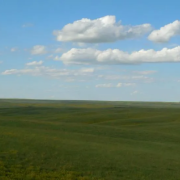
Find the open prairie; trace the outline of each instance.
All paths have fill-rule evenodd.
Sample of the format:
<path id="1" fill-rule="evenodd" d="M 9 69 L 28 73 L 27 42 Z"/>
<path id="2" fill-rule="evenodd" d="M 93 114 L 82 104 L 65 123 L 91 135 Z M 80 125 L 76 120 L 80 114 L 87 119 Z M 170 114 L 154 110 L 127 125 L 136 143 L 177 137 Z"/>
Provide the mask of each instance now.
<path id="1" fill-rule="evenodd" d="M 34 100 L 14 100 L 0 99 L 0 180 L 46 180 L 54 179 L 71 180 L 162 180 L 175 180 L 180 179 L 180 103 L 164 103 L 122 102 L 74 101 L 56 101 Z"/>

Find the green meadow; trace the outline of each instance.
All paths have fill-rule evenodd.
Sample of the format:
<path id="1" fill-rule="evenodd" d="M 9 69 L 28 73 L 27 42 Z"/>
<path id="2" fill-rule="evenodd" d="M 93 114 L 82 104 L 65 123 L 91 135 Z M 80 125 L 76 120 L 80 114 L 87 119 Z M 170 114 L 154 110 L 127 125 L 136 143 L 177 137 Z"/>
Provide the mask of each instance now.
<path id="1" fill-rule="evenodd" d="M 59 101 L 37 100 L 16 100 L 0 99 L 0 180 L 100 180 L 176 180 L 180 179 L 180 103 L 126 102 L 76 101 Z"/>

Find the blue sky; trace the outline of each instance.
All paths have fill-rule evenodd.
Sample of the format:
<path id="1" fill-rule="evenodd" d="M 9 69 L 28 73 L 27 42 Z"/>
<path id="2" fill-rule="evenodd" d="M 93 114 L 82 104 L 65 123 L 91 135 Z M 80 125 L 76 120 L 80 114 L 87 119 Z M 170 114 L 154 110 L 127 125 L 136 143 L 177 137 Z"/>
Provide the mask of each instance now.
<path id="1" fill-rule="evenodd" d="M 0 75 L 0 98 L 19 98 L 42 99 L 102 100 L 143 101 L 180 101 L 180 30 L 179 11 L 180 1 L 176 0 L 168 1 L 157 0 L 147 1 L 139 0 L 135 1 L 131 0 L 124 1 L 112 0 L 100 1 L 88 0 L 84 1 L 80 0 L 68 0 L 64 1 L 56 0 L 48 0 L 44 1 L 34 0 L 29 1 L 17 0 L 0 0 Z"/>

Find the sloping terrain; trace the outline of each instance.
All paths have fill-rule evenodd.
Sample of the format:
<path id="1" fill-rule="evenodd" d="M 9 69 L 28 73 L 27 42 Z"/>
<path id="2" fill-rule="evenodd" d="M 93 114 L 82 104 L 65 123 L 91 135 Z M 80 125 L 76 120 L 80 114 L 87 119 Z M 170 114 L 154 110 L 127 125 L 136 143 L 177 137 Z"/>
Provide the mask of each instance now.
<path id="1" fill-rule="evenodd" d="M 10 100 L 0 100 L 0 179 L 5 180 L 19 179 L 26 180 L 55 179 L 80 180 L 97 179 L 118 180 L 165 179 L 179 179 L 180 175 L 180 107 L 179 103 L 153 103 L 131 102 L 106 102 L 84 101 L 56 101 Z"/>

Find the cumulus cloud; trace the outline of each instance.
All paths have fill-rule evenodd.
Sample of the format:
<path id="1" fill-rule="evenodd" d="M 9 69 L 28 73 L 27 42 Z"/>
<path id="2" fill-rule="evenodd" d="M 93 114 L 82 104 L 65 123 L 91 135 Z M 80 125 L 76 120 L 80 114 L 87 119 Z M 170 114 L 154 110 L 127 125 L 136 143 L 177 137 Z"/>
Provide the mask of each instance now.
<path id="1" fill-rule="evenodd" d="M 43 61 L 35 61 L 31 62 L 25 64 L 28 66 L 38 66 L 43 64 Z"/>
<path id="2" fill-rule="evenodd" d="M 153 29 L 152 28 L 150 24 L 144 24 L 133 26 L 128 25 L 126 26 L 122 25 L 121 22 L 116 22 L 116 16 L 112 16 L 108 15 L 110 16 L 106 16 L 96 19 L 93 20 L 85 18 L 74 22 L 70 24 L 65 25 L 61 30 L 57 30 L 52 33 L 56 36 L 57 41 L 64 41 L 68 42 L 68 41 L 84 43 L 97 43 L 114 42 L 120 40 L 136 38 L 140 37 L 149 32 Z"/>
<path id="3" fill-rule="evenodd" d="M 156 30 L 152 31 L 150 35 L 149 34 L 148 39 L 154 42 L 160 43 L 164 43 L 167 42 L 174 36 L 180 35 L 180 21 L 178 20 L 177 20 L 172 23 L 168 24 L 163 27 L 162 27 L 158 30 Z"/>
<path id="4" fill-rule="evenodd" d="M 34 55 L 40 55 L 48 53 L 47 52 L 46 47 L 42 45 L 38 45 L 34 46 L 31 50 L 31 54 Z"/>
<path id="5" fill-rule="evenodd" d="M 154 49 L 146 50 L 142 49 L 142 50 L 132 52 L 132 53 L 125 52 L 118 49 L 108 49 L 103 51 L 95 49 L 90 48 L 84 49 L 79 49 L 73 48 L 67 52 L 61 55 L 63 56 L 56 58 L 56 60 L 61 60 L 65 64 L 133 64 L 150 63 L 171 62 L 180 62 L 180 46 L 171 49 L 165 48 L 159 51 L 152 50 Z"/>

